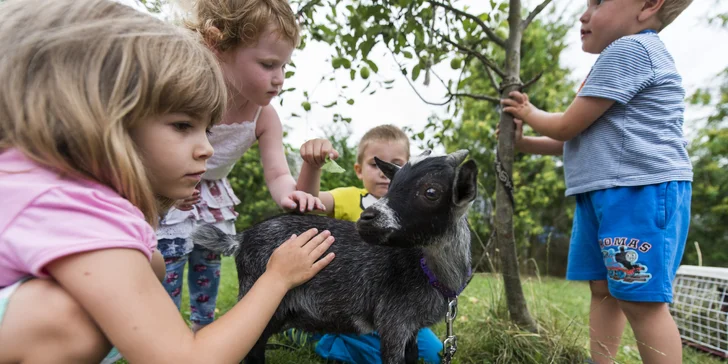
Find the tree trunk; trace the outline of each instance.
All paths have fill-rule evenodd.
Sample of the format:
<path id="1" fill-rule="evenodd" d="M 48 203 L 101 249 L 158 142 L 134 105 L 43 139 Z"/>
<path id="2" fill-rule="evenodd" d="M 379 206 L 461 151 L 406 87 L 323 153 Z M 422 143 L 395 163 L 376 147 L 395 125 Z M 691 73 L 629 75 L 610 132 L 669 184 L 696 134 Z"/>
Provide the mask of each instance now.
<path id="1" fill-rule="evenodd" d="M 533 332 L 537 330 L 537 326 L 529 312 L 524 295 L 520 279 L 516 248 L 514 236 L 513 217 L 514 208 L 508 191 L 499 180 L 496 187 L 496 241 L 499 247 L 502 265 L 502 271 L 508 307 L 511 319 L 522 328 Z M 521 20 L 521 0 L 510 0 L 509 19 L 509 36 L 506 46 L 505 78 L 501 87 L 501 97 L 506 98 L 511 91 L 519 90 L 521 85 L 520 75 L 520 53 L 522 37 Z M 499 122 L 500 133 L 497 148 L 502 166 L 510 181 L 512 177 L 514 147 L 514 131 L 513 117 L 507 113 L 502 113 Z"/>

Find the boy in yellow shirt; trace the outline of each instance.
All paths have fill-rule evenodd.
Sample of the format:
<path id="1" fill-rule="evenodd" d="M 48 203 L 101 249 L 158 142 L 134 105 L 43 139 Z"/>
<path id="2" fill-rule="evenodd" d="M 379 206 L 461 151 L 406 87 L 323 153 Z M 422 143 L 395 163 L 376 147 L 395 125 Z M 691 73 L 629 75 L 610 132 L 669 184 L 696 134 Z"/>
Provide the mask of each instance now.
<path id="1" fill-rule="evenodd" d="M 379 169 L 374 160 L 375 156 L 381 160 L 402 166 L 409 160 L 410 151 L 409 139 L 401 129 L 392 125 L 381 125 L 369 130 L 362 138 L 358 146 L 357 160 L 354 166 L 357 177 L 363 182 L 364 188 L 352 187 L 342 187 L 327 191 L 320 192 L 320 184 L 321 168 L 326 161 L 326 155 L 333 159 L 338 158 L 338 153 L 327 139 L 314 139 L 303 144 L 300 151 L 304 161 L 298 181 L 301 190 L 319 197 L 325 207 L 327 215 L 334 218 L 356 222 L 363 211 L 387 193 L 390 182 Z M 380 341 L 376 333 L 358 335 L 326 334 L 319 338 L 315 349 L 318 354 L 324 358 L 355 364 L 381 364 Z M 434 333 L 428 328 L 422 328 L 418 334 L 418 356 L 428 363 L 440 363 L 439 353 L 442 349 L 442 344 Z"/>

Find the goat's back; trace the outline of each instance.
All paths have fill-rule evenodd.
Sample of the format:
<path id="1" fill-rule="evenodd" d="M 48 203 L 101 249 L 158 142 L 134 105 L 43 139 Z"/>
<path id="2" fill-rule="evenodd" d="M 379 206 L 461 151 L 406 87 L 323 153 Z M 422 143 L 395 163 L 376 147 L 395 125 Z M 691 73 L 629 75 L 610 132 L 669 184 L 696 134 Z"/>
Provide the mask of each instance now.
<path id="1" fill-rule="evenodd" d="M 281 303 L 277 315 L 283 321 L 295 320 L 290 325 L 314 331 L 343 332 L 367 332 L 377 325 L 377 321 L 386 320 L 376 315 L 386 315 L 390 309 L 377 306 L 397 306 L 401 320 L 406 316 L 406 307 L 417 308 L 408 319 L 415 325 L 428 326 L 442 318 L 445 302 L 442 296 L 430 286 L 419 265 L 421 250 L 417 248 L 400 248 L 372 245 L 363 241 L 356 230 L 355 223 L 316 215 L 279 215 L 257 224 L 237 236 L 240 246 L 236 256 L 241 298 L 264 272 L 268 259 L 275 248 L 295 234 L 299 235 L 312 227 L 320 231 L 329 230 L 336 240 L 328 250 L 336 254 L 335 259 L 308 282 L 290 291 Z"/>

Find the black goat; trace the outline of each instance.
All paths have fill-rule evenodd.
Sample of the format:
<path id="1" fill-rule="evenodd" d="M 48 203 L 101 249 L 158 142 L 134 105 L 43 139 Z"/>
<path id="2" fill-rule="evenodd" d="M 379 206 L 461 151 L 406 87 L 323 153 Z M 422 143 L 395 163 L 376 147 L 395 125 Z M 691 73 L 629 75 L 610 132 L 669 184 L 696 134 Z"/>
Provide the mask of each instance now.
<path id="1" fill-rule="evenodd" d="M 387 195 L 365 210 L 357 223 L 312 215 L 281 215 L 262 222 L 232 237 L 209 225 L 198 229 L 193 235 L 194 242 L 214 251 L 235 255 L 239 281 L 239 298 L 243 296 L 264 272 L 268 259 L 275 248 L 293 234 L 299 234 L 314 226 L 320 231 L 329 230 L 337 240 L 329 249 L 337 254 L 333 262 L 309 281 L 293 289 L 285 296 L 261 337 L 246 358 L 246 363 L 264 363 L 265 345 L 271 335 L 292 326 L 311 332 L 346 333 L 368 333 L 377 330 L 381 338 L 382 359 L 385 364 L 417 363 L 417 336 L 418 329 L 432 325 L 444 318 L 447 307 L 447 296 L 454 296 L 463 289 L 470 275 L 470 234 L 465 215 L 476 195 L 477 165 L 471 160 L 462 164 L 468 152 L 463 150 L 444 156 L 431 157 L 427 151 L 401 167 L 376 159 L 377 165 L 391 181 Z"/>

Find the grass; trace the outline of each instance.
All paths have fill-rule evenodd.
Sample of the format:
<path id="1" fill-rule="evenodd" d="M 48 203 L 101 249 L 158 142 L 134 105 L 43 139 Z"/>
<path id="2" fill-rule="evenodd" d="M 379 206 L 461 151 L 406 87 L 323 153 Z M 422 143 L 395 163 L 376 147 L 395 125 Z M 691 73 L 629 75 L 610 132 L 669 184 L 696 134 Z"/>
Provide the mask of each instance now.
<path id="1" fill-rule="evenodd" d="M 528 301 L 530 311 L 544 330 L 539 335 L 520 331 L 508 320 L 502 281 L 499 275 L 477 274 L 459 298 L 459 312 L 454 327 L 458 340 L 458 350 L 453 363 L 583 363 L 588 353 L 589 288 L 585 282 L 572 282 L 554 278 L 522 277 L 523 289 Z M 237 280 L 233 259 L 223 258 L 222 279 L 218 304 L 218 316 L 223 314 L 235 305 L 237 294 Z M 280 349 L 267 351 L 267 362 L 273 364 L 317 364 L 326 362 L 307 349 L 286 350 Z M 631 329 L 627 326 L 617 358 L 617 363 L 641 363 L 636 340 Z M 683 351 L 683 363 L 701 364 L 722 363 L 719 359 L 686 347 Z M 189 317 L 189 300 L 185 289 L 182 300 L 183 304 L 181 311 L 186 321 Z M 437 335 L 443 339 L 445 332 L 444 322 L 432 327 Z"/>

